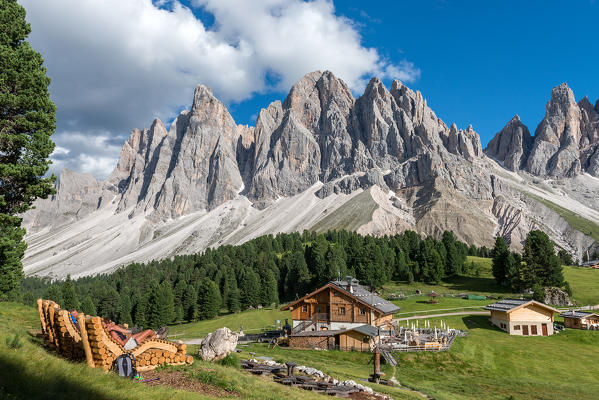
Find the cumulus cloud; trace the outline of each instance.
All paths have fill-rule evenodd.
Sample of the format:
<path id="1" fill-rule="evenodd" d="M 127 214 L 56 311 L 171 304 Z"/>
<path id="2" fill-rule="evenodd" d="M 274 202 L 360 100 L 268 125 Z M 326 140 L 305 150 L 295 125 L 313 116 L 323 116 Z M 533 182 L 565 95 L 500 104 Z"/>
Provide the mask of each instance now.
<path id="1" fill-rule="evenodd" d="M 195 85 L 201 83 L 210 86 L 218 97 L 228 103 L 248 100 L 253 94 L 286 90 L 299 78 L 309 71 L 329 69 L 346 81 L 355 90 L 360 92 L 370 75 L 411 81 L 418 77 L 420 71 L 407 61 L 393 64 L 383 59 L 375 49 L 363 47 L 359 32 L 352 21 L 337 15 L 332 2 L 323 0 L 308 1 L 294 0 L 193 0 L 191 9 L 176 1 L 126 0 L 55 0 L 51 1 L 19 0 L 27 11 L 27 17 L 32 26 L 31 43 L 44 56 L 49 75 L 52 79 L 50 90 L 58 109 L 58 128 L 54 140 L 62 151 L 53 153 L 54 173 L 63 167 L 92 173 L 103 179 L 115 165 L 121 145 L 132 128 L 147 126 L 156 117 L 168 122 L 183 106 L 189 105 Z M 208 28 L 194 13 L 196 7 L 214 16 L 214 23 Z"/>

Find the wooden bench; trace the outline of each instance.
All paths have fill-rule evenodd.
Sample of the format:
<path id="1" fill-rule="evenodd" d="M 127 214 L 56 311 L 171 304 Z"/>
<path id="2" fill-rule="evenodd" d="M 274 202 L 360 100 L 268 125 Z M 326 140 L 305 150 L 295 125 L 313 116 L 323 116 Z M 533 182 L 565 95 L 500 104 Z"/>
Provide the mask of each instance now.
<path id="1" fill-rule="evenodd" d="M 193 357 L 186 354 L 186 345 L 181 342 L 173 342 L 154 338 L 145 340 L 129 351 L 126 350 L 110 336 L 102 322 L 102 318 L 96 316 L 92 317 L 79 313 L 77 317 L 78 327 L 74 324 L 68 311 L 62 309 L 53 301 L 38 299 L 38 308 L 43 336 L 47 345 L 69 359 L 80 360 L 85 359 L 88 365 L 93 368 L 100 368 L 106 371 L 110 370 L 115 360 L 122 354 L 129 353 L 133 355 L 136 361 L 137 370 L 141 372 L 152 370 L 161 365 L 184 365 L 193 363 Z"/>

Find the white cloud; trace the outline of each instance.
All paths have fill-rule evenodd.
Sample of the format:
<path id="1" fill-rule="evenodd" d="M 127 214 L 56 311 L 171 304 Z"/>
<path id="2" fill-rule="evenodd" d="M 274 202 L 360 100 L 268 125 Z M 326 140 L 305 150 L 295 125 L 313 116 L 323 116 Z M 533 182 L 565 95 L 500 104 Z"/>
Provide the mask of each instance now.
<path id="1" fill-rule="evenodd" d="M 168 121 L 181 106 L 189 104 L 195 84 L 202 83 L 211 86 L 217 96 L 227 102 L 237 102 L 250 98 L 255 92 L 286 91 L 299 78 L 309 71 L 329 69 L 342 78 L 355 90 L 360 91 L 368 77 L 395 78 L 410 81 L 418 77 L 419 72 L 411 63 L 392 64 L 382 59 L 375 49 L 363 47 L 359 33 L 351 20 L 335 15 L 333 3 L 323 0 L 306 2 L 301 0 L 194 0 L 194 6 L 203 8 L 214 15 L 215 25 L 209 29 L 190 10 L 176 1 L 162 0 L 154 3 L 150 0 L 55 0 L 51 1 L 19 0 L 27 11 L 27 17 L 32 26 L 31 43 L 44 57 L 52 83 L 50 89 L 58 110 L 57 144 L 68 150 L 68 154 L 56 154 L 54 170 L 61 165 L 81 171 L 84 167 L 98 177 L 106 177 L 108 160 L 116 160 L 123 141 L 130 129 L 148 125 L 155 116 Z M 88 138 L 103 137 L 111 141 L 110 154 L 90 146 L 84 150 L 67 142 L 68 131 Z M 266 75 L 278 77 L 277 85 L 270 86 Z M 95 163 L 88 160 L 95 157 L 99 160 Z M 169 9 L 160 9 L 166 3 Z"/>

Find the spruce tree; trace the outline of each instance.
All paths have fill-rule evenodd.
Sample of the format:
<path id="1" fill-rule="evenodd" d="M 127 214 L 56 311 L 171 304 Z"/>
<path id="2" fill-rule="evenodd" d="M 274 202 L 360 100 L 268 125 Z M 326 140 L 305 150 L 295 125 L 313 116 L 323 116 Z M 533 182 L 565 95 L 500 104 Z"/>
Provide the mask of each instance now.
<path id="1" fill-rule="evenodd" d="M 197 319 L 197 292 L 196 288 L 192 285 L 187 285 L 185 292 L 183 293 L 182 302 L 183 319 L 187 321 L 191 321 Z"/>
<path id="2" fill-rule="evenodd" d="M 498 236 L 495 241 L 495 244 L 492 250 L 492 272 L 498 284 L 503 285 L 507 285 L 507 279 L 508 257 L 511 254 L 504 239 L 500 236 Z"/>
<path id="3" fill-rule="evenodd" d="M 62 301 L 61 308 L 68 310 L 77 309 L 79 308 L 79 303 L 72 280 L 71 279 L 69 274 L 61 286 Z"/>
<path id="4" fill-rule="evenodd" d="M 62 306 L 63 301 L 61 288 L 58 285 L 54 284 L 47 288 L 44 294 L 44 298 L 50 300 L 51 300 L 58 304 Z"/>
<path id="5" fill-rule="evenodd" d="M 146 294 L 138 297 L 135 297 L 133 303 L 133 313 L 132 317 L 135 325 L 142 326 L 147 326 L 148 320 L 148 310 L 150 294 Z"/>
<path id="6" fill-rule="evenodd" d="M 120 297 L 118 293 L 115 288 L 109 286 L 105 286 L 101 289 L 100 293 L 97 307 L 98 315 L 104 318 L 108 318 L 116 322 L 118 319 Z"/>
<path id="7" fill-rule="evenodd" d="M 158 287 L 154 287 L 153 291 L 149 298 L 147 318 L 147 322 L 150 328 L 155 329 L 159 328 L 173 322 L 175 315 L 175 311 L 174 296 L 170 282 L 165 279 Z"/>
<path id="8" fill-rule="evenodd" d="M 27 246 L 23 240 L 26 231 L 21 226 L 21 219 L 19 215 L 27 211 L 36 198 L 45 198 L 53 192 L 54 176 L 44 177 L 50 164 L 49 157 L 55 147 L 50 138 L 55 128 L 55 107 L 50 99 L 48 88 L 50 81 L 46 74 L 41 55 L 32 49 L 26 39 L 31 30 L 25 19 L 25 10 L 14 0 L 0 0 L 0 212 L 0 300 L 16 298 L 23 273 L 21 261 Z"/>
<path id="9" fill-rule="evenodd" d="M 221 302 L 220 292 L 217 284 L 208 278 L 205 278 L 201 281 L 198 293 L 198 317 L 202 320 L 215 318 L 219 313 Z"/>
<path id="10" fill-rule="evenodd" d="M 239 311 L 240 311 L 241 307 L 240 300 L 240 292 L 236 285 L 235 287 L 230 287 L 229 295 L 227 301 L 227 308 L 231 313 L 235 313 Z"/>
<path id="11" fill-rule="evenodd" d="M 129 295 L 122 292 L 119 296 L 118 312 L 117 319 L 118 323 L 123 324 L 125 323 L 129 325 L 133 324 L 131 313 L 132 309 L 131 299 Z"/>
<path id="12" fill-rule="evenodd" d="M 531 287 L 535 284 L 539 284 L 543 287 L 552 286 L 562 286 L 564 283 L 562 268 L 560 259 L 555 253 L 553 244 L 547 234 L 539 230 L 533 230 L 528 233 L 524 247 L 523 260 L 525 264 L 523 276 L 523 283 Z"/>
<path id="13" fill-rule="evenodd" d="M 460 264 L 461 259 L 459 259 L 455 243 L 455 238 L 452 232 L 444 231 L 442 238 L 442 242 L 444 246 L 446 251 L 445 268 L 445 275 L 450 276 L 455 275 L 462 272 L 462 267 Z"/>
<path id="14" fill-rule="evenodd" d="M 82 312 L 86 315 L 96 316 L 97 314 L 96 308 L 90 296 L 88 295 L 87 295 L 82 302 L 80 307 Z"/>

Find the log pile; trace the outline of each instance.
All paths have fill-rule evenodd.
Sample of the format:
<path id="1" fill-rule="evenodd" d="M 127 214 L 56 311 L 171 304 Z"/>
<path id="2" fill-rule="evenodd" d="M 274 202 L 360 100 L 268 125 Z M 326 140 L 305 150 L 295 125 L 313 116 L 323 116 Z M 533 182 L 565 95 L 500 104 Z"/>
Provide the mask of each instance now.
<path id="1" fill-rule="evenodd" d="M 70 318 L 68 311 L 60 309 L 58 305 L 52 301 L 38 299 L 38 310 L 40 314 L 40 319 L 42 327 L 42 332 L 45 340 L 46 346 L 54 350 L 66 358 L 74 360 L 82 360 L 84 357 L 84 353 L 80 334 L 78 329 Z"/>
<path id="2" fill-rule="evenodd" d="M 137 345 L 134 349 L 127 351 L 118 343 L 112 339 L 102 322 L 102 318 L 86 316 L 80 312 L 77 318 L 78 328 L 72 321 L 68 311 L 62 309 L 53 301 L 38 299 L 38 308 L 42 330 L 46 345 L 65 357 L 74 360 L 80 360 L 85 359 L 90 367 L 97 368 L 107 371 L 111 369 L 115 360 L 124 353 L 131 353 L 136 360 L 137 370 L 141 372 L 151 370 L 161 365 L 184 365 L 193 363 L 193 357 L 186 354 L 186 345 L 181 342 L 174 342 L 158 339 L 148 339 Z"/>

